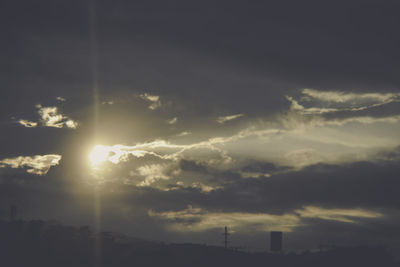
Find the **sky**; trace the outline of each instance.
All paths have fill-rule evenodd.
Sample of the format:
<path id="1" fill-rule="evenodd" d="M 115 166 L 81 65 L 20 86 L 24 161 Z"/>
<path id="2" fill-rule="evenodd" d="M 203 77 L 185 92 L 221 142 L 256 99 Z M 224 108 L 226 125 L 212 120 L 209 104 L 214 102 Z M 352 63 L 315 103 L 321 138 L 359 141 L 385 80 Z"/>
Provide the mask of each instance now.
<path id="1" fill-rule="evenodd" d="M 235 0 L 203 1 L 46 0 L 40 1 L 4 1 L 1 8 L 0 79 L 0 217 L 7 218 L 10 204 L 18 206 L 18 218 L 54 220 L 73 225 L 90 225 L 150 240 L 223 245 L 223 228 L 229 226 L 231 246 L 243 246 L 252 251 L 268 250 L 268 232 L 283 231 L 285 250 L 315 249 L 321 244 L 351 246 L 363 244 L 385 245 L 394 251 L 400 251 L 400 180 L 400 72 L 399 1 L 239 1 Z"/>

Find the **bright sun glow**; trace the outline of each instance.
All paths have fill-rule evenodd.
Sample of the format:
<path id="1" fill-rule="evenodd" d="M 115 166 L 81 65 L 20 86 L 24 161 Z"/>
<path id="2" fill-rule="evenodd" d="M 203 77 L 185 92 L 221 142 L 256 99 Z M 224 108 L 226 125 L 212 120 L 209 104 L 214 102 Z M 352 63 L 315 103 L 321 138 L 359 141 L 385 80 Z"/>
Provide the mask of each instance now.
<path id="1" fill-rule="evenodd" d="M 98 165 L 108 160 L 109 159 L 111 150 L 110 147 L 105 146 L 101 145 L 96 145 L 90 153 L 89 155 L 89 159 L 92 165 Z"/>

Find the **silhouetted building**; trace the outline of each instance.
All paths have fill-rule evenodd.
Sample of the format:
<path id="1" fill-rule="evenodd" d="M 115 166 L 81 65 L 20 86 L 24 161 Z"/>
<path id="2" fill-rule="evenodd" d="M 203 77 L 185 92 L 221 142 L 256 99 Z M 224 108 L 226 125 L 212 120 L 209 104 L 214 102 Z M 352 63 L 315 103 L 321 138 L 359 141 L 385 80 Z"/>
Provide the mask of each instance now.
<path id="1" fill-rule="evenodd" d="M 273 231 L 271 232 L 270 233 L 270 251 L 277 252 L 281 251 L 282 249 L 282 241 L 283 233 L 279 231 Z"/>
<path id="2" fill-rule="evenodd" d="M 10 221 L 14 221 L 16 220 L 17 212 L 17 207 L 15 205 L 11 205 L 10 208 Z"/>

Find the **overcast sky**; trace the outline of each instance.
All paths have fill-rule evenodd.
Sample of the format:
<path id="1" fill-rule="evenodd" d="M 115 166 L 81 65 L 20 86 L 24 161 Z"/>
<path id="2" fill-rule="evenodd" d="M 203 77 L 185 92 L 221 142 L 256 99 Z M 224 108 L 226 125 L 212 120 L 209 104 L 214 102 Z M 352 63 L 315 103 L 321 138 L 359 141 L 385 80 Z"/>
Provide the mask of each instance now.
<path id="1" fill-rule="evenodd" d="M 339 245 L 381 244 L 400 249 L 400 180 L 400 72 L 399 2 L 395 1 L 160 1 L 108 1 L 54 0 L 30 1 L 4 1 L 1 8 L 0 79 L 0 201 L 1 216 L 5 219 L 9 205 L 17 205 L 20 219 L 56 219 L 66 224 L 93 225 L 98 221 L 103 229 L 112 230 L 147 239 L 171 242 L 189 242 L 222 245 L 222 232 L 225 225 L 230 228 L 232 246 L 246 246 L 252 250 L 266 250 L 269 230 L 283 230 L 286 250 L 316 248 L 320 242 Z M 100 215 L 95 217 L 96 201 L 100 208 Z"/>

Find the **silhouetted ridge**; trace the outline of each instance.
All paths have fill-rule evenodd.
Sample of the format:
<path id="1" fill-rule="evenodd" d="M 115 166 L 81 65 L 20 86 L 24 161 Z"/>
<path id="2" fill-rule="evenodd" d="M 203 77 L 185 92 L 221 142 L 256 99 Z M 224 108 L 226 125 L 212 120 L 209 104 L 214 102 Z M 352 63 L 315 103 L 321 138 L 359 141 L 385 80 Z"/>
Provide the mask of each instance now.
<path id="1" fill-rule="evenodd" d="M 166 244 L 146 241 L 111 232 L 102 232 L 96 235 L 88 226 L 78 227 L 64 226 L 59 223 L 36 220 L 32 221 L 24 221 L 20 220 L 11 222 L 7 221 L 0 221 L 0 266 L 13 267 L 26 266 L 55 267 L 87 267 L 94 266 L 94 244 L 97 240 L 101 240 L 101 263 L 103 267 L 144 266 L 190 266 L 199 267 L 228 266 L 232 267 L 241 266 L 262 266 L 287 267 L 291 266 L 306 267 L 334 267 L 359 266 L 390 267 L 398 266 L 383 247 L 336 248 L 326 251 L 297 254 L 293 253 L 284 254 L 250 253 L 240 252 L 220 247 L 192 244 Z"/>

